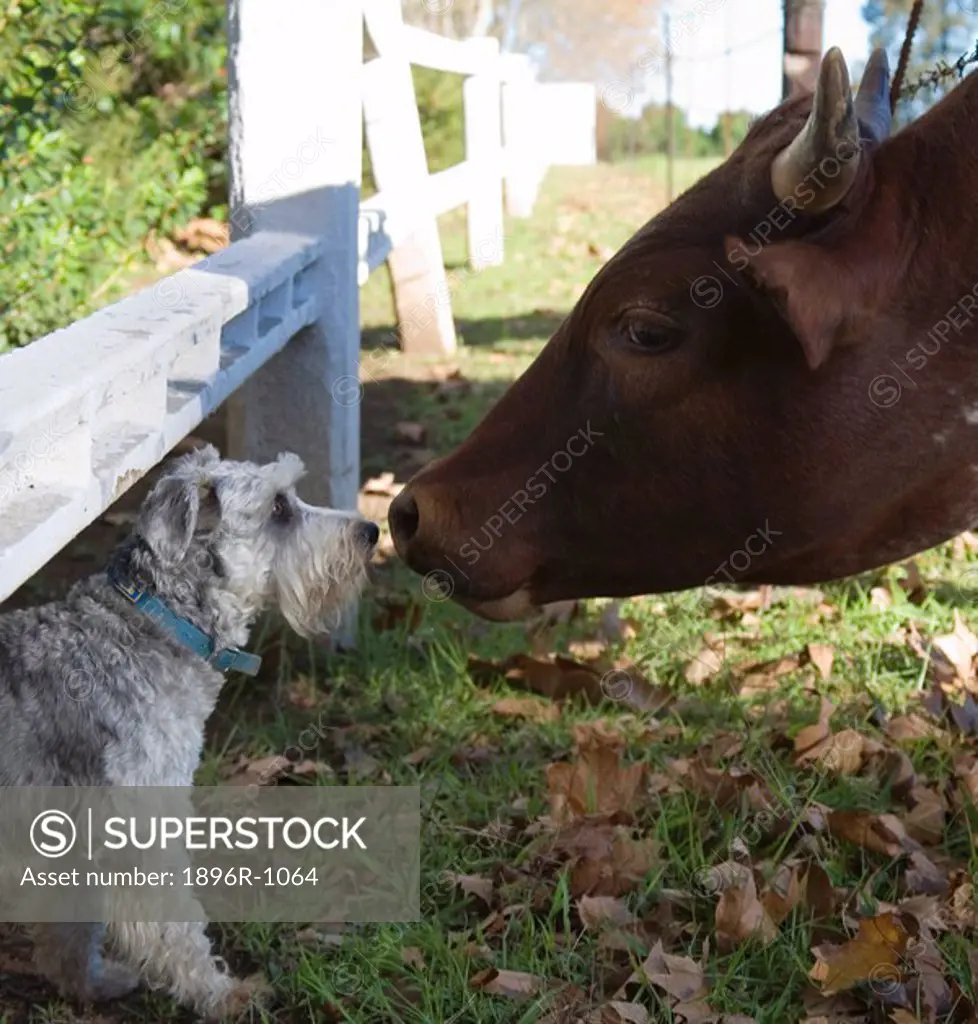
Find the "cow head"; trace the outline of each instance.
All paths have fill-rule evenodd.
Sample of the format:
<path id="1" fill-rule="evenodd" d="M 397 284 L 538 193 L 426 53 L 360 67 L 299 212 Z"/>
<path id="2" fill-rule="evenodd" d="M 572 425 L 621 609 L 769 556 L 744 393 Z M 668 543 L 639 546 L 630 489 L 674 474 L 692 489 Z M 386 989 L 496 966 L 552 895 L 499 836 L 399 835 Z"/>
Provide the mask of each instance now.
<path id="1" fill-rule="evenodd" d="M 489 618 L 514 618 L 545 602 L 589 596 L 619 596 L 674 590 L 725 580 L 809 581 L 850 574 L 881 553 L 855 550 L 852 538 L 871 536 L 880 491 L 890 485 L 880 457 L 895 439 L 879 429 L 879 408 L 866 398 L 873 365 L 857 341 L 877 319 L 895 274 L 878 160 L 889 130 L 888 69 L 882 50 L 873 55 L 854 99 L 842 53 L 833 49 L 824 58 L 815 95 L 786 102 L 757 123 L 730 158 L 647 224 L 604 266 L 536 360 L 456 452 L 425 467 L 391 505 L 390 522 L 397 551 L 416 572 L 433 576 L 469 608 Z"/>

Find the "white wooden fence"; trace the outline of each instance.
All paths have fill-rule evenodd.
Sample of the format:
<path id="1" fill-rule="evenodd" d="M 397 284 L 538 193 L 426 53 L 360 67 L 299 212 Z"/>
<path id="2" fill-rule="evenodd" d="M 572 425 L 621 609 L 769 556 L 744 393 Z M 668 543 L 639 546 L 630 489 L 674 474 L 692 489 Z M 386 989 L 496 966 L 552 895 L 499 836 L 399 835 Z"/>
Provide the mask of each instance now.
<path id="1" fill-rule="evenodd" d="M 288 449 L 300 453 L 310 472 L 304 491 L 309 501 L 355 509 L 359 477 L 359 287 L 386 258 L 391 265 L 400 322 L 419 326 L 401 332 L 404 345 L 416 351 L 450 352 L 455 346 L 450 299 L 435 216 L 467 202 L 470 260 L 478 267 L 503 259 L 503 181 L 510 214 L 529 214 L 546 165 L 525 102 L 536 85 L 524 60 L 499 56 L 494 40 L 454 42 L 403 25 L 397 0 L 229 0 L 229 62 L 232 243 L 227 249 L 0 360 L 0 603 L 228 399 L 229 455 L 262 460 Z M 429 177 L 410 73 L 411 62 L 465 74 L 466 161 Z M 379 194 L 360 206 L 362 128 L 364 122 Z M 364 17 L 379 57 L 362 63 Z M 420 309 L 432 312 L 427 323 L 415 316 Z"/>

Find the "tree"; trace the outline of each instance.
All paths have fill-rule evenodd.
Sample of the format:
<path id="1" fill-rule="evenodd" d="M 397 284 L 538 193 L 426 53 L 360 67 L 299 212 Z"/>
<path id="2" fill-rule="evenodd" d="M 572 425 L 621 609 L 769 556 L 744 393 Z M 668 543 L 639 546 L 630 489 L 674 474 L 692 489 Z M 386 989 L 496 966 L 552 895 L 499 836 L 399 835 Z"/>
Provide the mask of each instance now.
<path id="1" fill-rule="evenodd" d="M 490 33 L 500 39 L 503 50 L 530 54 L 540 66 L 542 79 L 604 82 L 617 79 L 631 79 L 641 58 L 656 42 L 661 0 L 450 0 L 402 0 L 405 18 L 408 22 L 453 37 Z"/>
<path id="2" fill-rule="evenodd" d="M 905 81 L 912 81 L 921 73 L 943 61 L 950 63 L 973 46 L 978 28 L 978 14 L 973 0 L 926 0 L 913 44 Z M 863 18 L 871 25 L 871 45 L 886 47 L 892 67 L 895 71 L 914 0 L 867 0 L 862 7 Z M 921 91 L 912 103 L 903 103 L 904 113 L 917 114 L 941 98 L 956 82 L 951 77 L 943 85 Z"/>

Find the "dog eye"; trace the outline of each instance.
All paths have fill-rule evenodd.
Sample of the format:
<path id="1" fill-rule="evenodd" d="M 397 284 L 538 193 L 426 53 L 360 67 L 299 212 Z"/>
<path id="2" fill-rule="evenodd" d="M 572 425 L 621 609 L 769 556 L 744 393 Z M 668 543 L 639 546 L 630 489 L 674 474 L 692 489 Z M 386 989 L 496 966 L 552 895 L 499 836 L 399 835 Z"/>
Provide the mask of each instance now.
<path id="1" fill-rule="evenodd" d="M 287 522 L 291 519 L 292 513 L 292 509 L 288 499 L 285 495 L 280 494 L 276 496 L 273 506 L 272 515 L 273 520 L 282 523 Z"/>

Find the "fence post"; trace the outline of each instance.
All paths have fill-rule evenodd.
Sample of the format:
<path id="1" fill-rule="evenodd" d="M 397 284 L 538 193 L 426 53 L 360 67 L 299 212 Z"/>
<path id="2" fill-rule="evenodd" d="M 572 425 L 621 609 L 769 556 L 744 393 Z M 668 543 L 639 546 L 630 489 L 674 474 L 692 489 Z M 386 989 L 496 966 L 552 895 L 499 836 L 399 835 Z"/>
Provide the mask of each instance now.
<path id="1" fill-rule="evenodd" d="M 511 217 L 531 217 L 544 172 L 543 159 L 539 144 L 539 127 L 536 108 L 536 84 L 529 58 L 521 54 L 506 54 L 503 58 L 502 116 L 505 151 L 505 181 L 506 211 Z"/>
<path id="2" fill-rule="evenodd" d="M 233 240 L 263 229 L 320 237 L 326 250 L 303 283 L 304 292 L 323 298 L 319 322 L 303 330 L 229 400 L 228 447 L 231 456 L 264 460 L 290 449 L 305 460 L 310 475 L 300 486 L 309 501 L 346 509 L 356 508 L 359 479 L 359 301 L 357 275 L 358 213 L 362 137 L 361 82 L 363 25 L 361 0 L 229 0 L 229 48 L 230 220 Z M 280 301 L 291 304 L 298 298 L 286 293 Z"/>
<path id="3" fill-rule="evenodd" d="M 469 165 L 470 195 L 467 214 L 469 264 L 475 268 L 502 264 L 504 256 L 502 113 L 501 108 L 501 81 L 499 65 L 499 43 L 495 38 L 470 39 L 466 44 L 471 48 L 479 47 L 485 51 L 485 61 L 492 70 L 467 77 L 463 85 L 466 159 Z"/>
<path id="4" fill-rule="evenodd" d="M 412 354 L 452 354 L 457 346 L 450 296 L 437 220 L 429 199 L 428 168 L 410 64 L 402 40 L 403 22 L 399 0 L 366 0 L 364 8 L 368 29 L 380 56 L 363 68 L 363 112 L 372 169 L 377 188 L 393 202 L 410 208 L 414 230 L 393 248 L 388 258 L 402 350 Z"/>

